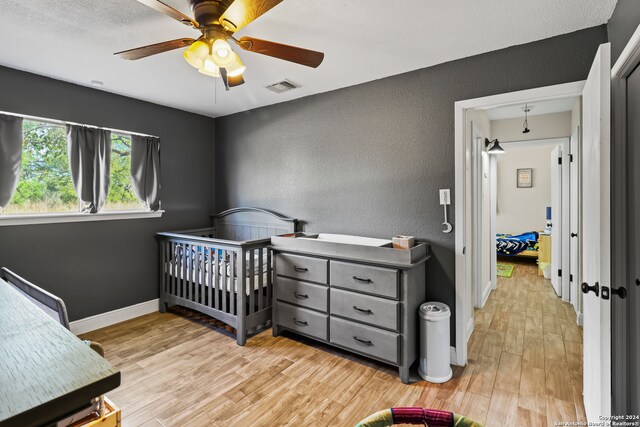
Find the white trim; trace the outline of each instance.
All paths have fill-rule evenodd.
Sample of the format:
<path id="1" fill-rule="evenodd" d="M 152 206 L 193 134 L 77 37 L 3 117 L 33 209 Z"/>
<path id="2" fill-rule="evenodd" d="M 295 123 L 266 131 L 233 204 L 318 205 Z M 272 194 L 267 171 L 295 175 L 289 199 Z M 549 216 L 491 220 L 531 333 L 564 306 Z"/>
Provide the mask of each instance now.
<path id="1" fill-rule="evenodd" d="M 583 313 L 581 312 L 580 311 L 577 315 L 577 323 L 579 326 L 583 326 Z"/>
<path id="2" fill-rule="evenodd" d="M 161 218 L 165 210 L 159 210 L 157 211 L 110 211 L 91 214 L 85 213 L 64 213 L 42 214 L 8 215 L 0 215 L 0 226 L 28 225 L 37 224 L 65 223 L 74 222 L 98 221 L 113 220 L 125 220 L 151 218 Z"/>
<path id="3" fill-rule="evenodd" d="M 624 78 L 630 75 L 640 61 L 640 25 L 639 25 L 626 45 L 618 59 L 612 68 L 612 77 Z"/>
<path id="4" fill-rule="evenodd" d="M 466 194 L 467 160 L 466 156 L 467 146 L 466 111 L 470 109 L 487 109 L 507 105 L 562 98 L 581 96 L 585 82 L 581 81 L 508 93 L 455 102 L 455 247 L 455 292 L 456 316 L 455 329 L 456 365 L 463 366 L 467 364 L 467 347 L 466 342 L 468 338 L 465 328 L 465 319 L 471 307 L 467 307 L 465 301 L 467 286 L 471 285 L 471 275 L 467 276 L 466 264 L 472 242 L 467 242 L 465 224 L 468 216 L 472 214 L 471 210 L 467 209 L 465 202 Z"/>
<path id="5" fill-rule="evenodd" d="M 494 287 L 491 281 L 489 281 L 482 295 L 482 308 L 486 304 L 486 300 L 487 301 L 490 294 L 496 287 Z M 469 319 L 473 321 L 473 318 Z M 470 336 L 470 333 L 467 334 Z"/>
<path id="6" fill-rule="evenodd" d="M 151 313 L 157 312 L 159 307 L 159 299 L 152 300 L 125 307 L 96 315 L 70 322 L 70 329 L 72 333 L 79 335 L 109 326 Z"/>
<path id="7" fill-rule="evenodd" d="M 453 346 L 450 346 L 450 363 L 453 365 L 457 365 L 456 350 L 457 349 Z"/>
<path id="8" fill-rule="evenodd" d="M 472 317 L 470 317 L 467 323 L 466 329 L 467 337 L 467 342 L 474 330 L 474 326 L 475 324 L 473 315 Z"/>

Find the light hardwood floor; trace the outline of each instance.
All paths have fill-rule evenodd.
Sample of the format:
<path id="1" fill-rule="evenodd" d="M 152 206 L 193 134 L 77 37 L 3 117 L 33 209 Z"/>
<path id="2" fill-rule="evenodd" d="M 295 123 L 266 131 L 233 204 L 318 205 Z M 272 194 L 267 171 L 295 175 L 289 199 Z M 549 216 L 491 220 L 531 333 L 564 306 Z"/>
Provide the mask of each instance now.
<path id="1" fill-rule="evenodd" d="M 490 426 L 551 426 L 556 421 L 585 420 L 582 399 L 582 335 L 571 306 L 556 297 L 549 282 L 536 275 L 535 266 L 518 263 L 513 278 L 499 278 L 497 287 L 482 310 L 477 310 L 475 330 L 469 342 L 469 364 L 464 368 L 454 366 L 454 378 L 446 384 L 436 385 L 420 381 L 408 386 L 401 383 L 395 369 L 309 341 L 291 336 L 272 337 L 269 329 L 249 339 L 245 347 L 239 347 L 228 333 L 207 323 L 201 315 L 190 319 L 174 314 L 152 314 L 87 334 L 83 338 L 99 341 L 105 346 L 107 358 L 123 371 L 122 386 L 108 396 L 122 408 L 124 426 L 253 426 L 264 425 L 353 426 L 357 421 L 378 410 L 394 406 L 419 406 L 442 409 L 464 414 Z"/>

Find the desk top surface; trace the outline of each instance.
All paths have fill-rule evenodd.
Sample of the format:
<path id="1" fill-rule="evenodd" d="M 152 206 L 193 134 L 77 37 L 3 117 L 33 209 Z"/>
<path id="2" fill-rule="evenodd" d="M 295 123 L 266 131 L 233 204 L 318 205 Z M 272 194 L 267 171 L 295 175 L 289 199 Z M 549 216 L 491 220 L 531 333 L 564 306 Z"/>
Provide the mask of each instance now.
<path id="1" fill-rule="evenodd" d="M 90 400 L 120 386 L 120 372 L 62 325 L 50 317 L 5 281 L 0 278 L 0 425 L 41 425 L 59 418 L 88 404 Z"/>

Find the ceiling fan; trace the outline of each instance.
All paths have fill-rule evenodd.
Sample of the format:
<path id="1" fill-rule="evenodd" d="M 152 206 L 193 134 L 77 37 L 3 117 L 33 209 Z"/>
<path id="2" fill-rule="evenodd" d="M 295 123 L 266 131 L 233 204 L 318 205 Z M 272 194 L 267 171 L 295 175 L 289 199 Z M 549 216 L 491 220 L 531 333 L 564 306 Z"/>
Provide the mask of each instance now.
<path id="1" fill-rule="evenodd" d="M 237 40 L 233 34 L 241 29 L 283 1 L 284 0 L 188 0 L 194 19 L 158 0 L 136 0 L 143 4 L 201 32 L 202 36 L 197 39 L 183 38 L 150 45 L 115 53 L 115 55 L 128 60 L 135 60 L 176 49 L 188 47 L 184 52 L 184 59 L 201 73 L 214 77 L 221 77 L 227 89 L 244 83 L 243 73 L 246 69 L 238 55 L 231 48 L 227 40 L 232 41 L 244 50 L 270 56 L 314 68 L 318 67 L 324 59 L 324 53 L 245 36 Z"/>

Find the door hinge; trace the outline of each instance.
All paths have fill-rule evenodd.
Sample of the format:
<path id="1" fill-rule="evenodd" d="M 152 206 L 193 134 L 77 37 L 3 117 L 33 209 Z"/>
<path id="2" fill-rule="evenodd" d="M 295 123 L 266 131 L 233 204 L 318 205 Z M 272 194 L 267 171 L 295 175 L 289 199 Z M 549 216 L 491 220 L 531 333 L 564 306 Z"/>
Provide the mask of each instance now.
<path id="1" fill-rule="evenodd" d="M 558 277 L 562 277 L 562 270 L 560 269 L 558 269 Z"/>
<path id="2" fill-rule="evenodd" d="M 572 162 L 574 161 L 574 157 L 573 154 L 569 154 L 569 161 Z"/>
<path id="3" fill-rule="evenodd" d="M 570 274 L 569 279 L 570 282 L 573 282 L 573 276 L 574 275 Z"/>
<path id="4" fill-rule="evenodd" d="M 562 159 L 560 156 L 558 159 L 558 164 L 561 165 L 562 165 Z"/>

